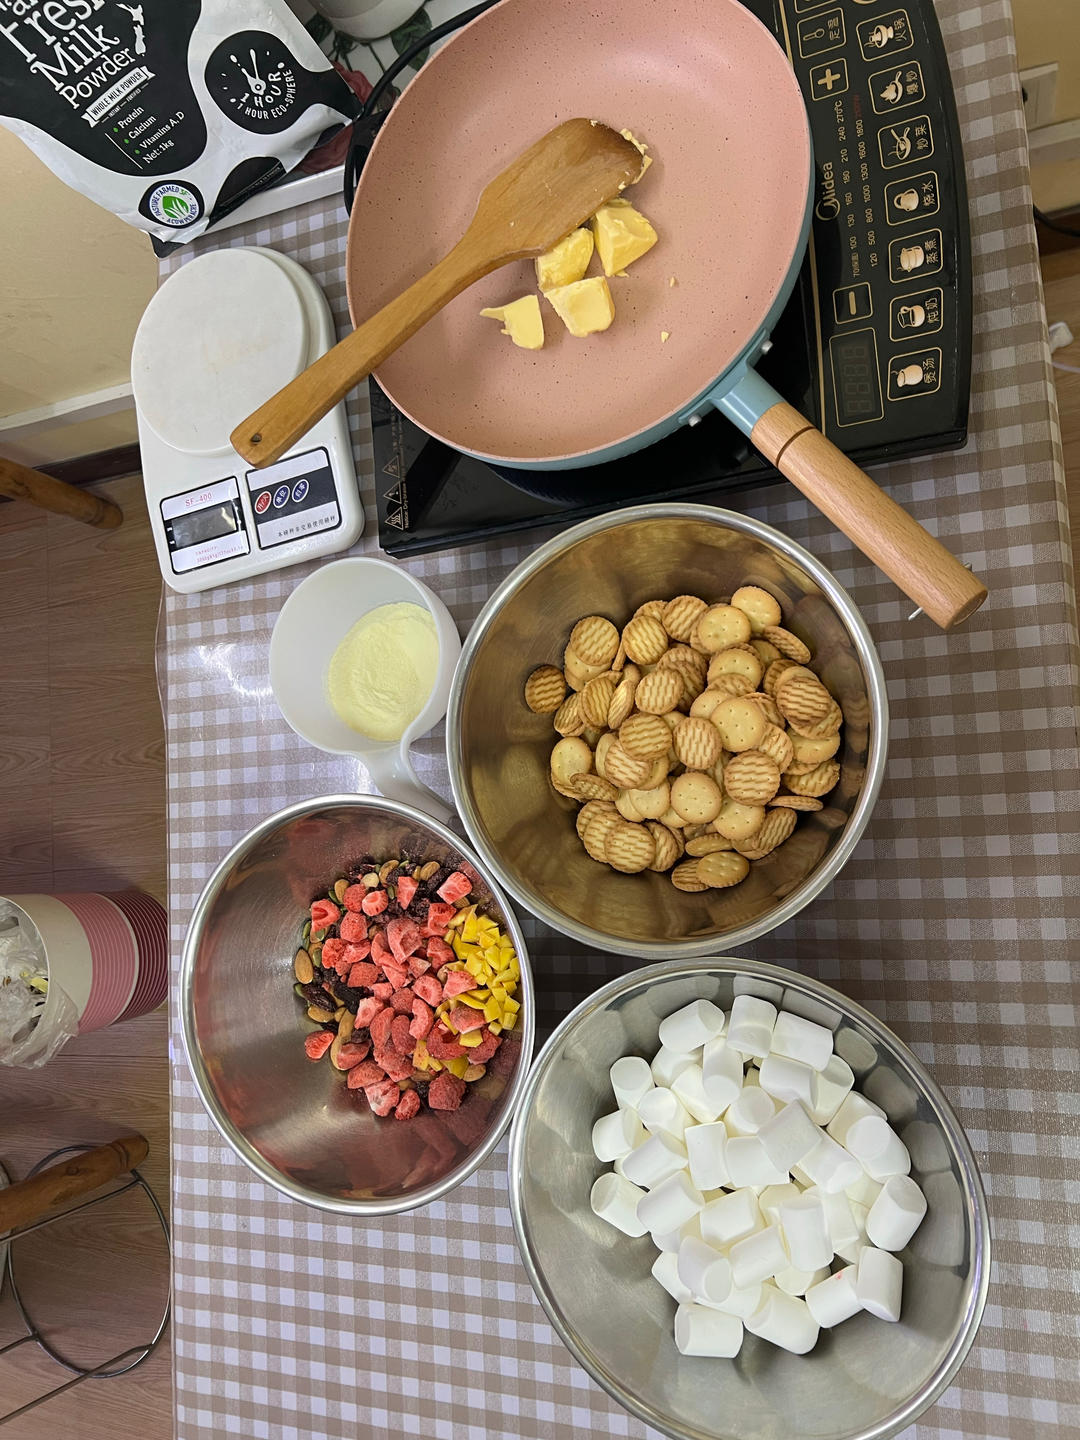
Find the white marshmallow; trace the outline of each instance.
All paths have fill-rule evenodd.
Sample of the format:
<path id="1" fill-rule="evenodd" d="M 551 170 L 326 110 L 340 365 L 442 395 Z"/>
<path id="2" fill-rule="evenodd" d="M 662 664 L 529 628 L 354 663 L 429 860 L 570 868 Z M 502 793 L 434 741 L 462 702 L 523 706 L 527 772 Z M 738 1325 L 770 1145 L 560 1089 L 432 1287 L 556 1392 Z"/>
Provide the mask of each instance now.
<path id="1" fill-rule="evenodd" d="M 817 1125 L 826 1126 L 834 1117 L 854 1084 L 854 1075 L 851 1068 L 843 1058 L 834 1054 L 830 1059 L 824 1070 L 815 1073 L 811 1081 L 811 1116 Z"/>
<path id="2" fill-rule="evenodd" d="M 688 1156 L 690 1174 L 694 1184 L 702 1191 L 717 1189 L 731 1183 L 725 1152 L 727 1133 L 722 1120 L 707 1124 L 693 1125 L 686 1132 L 684 1139 Z"/>
<path id="3" fill-rule="evenodd" d="M 866 1226 L 867 1237 L 872 1244 L 884 1250 L 896 1252 L 904 1249 L 921 1223 L 927 1209 L 927 1203 L 921 1188 L 907 1175 L 896 1175 L 887 1179 L 867 1215 Z"/>
<path id="4" fill-rule="evenodd" d="M 652 1134 L 668 1134 L 682 1141 L 690 1116 L 669 1087 L 656 1086 L 651 1089 L 639 1101 L 637 1116 L 644 1127 Z"/>
<path id="5" fill-rule="evenodd" d="M 700 1213 L 702 1239 L 719 1247 L 727 1246 L 765 1226 L 753 1190 L 746 1188 L 733 1191 L 709 1203 Z"/>
<path id="6" fill-rule="evenodd" d="M 661 1045 L 677 1052 L 691 1052 L 722 1033 L 725 1021 L 724 1012 L 709 1000 L 699 999 L 688 1004 L 673 1013 L 660 1022 L 658 1034 Z"/>
<path id="7" fill-rule="evenodd" d="M 854 1122 L 848 1129 L 845 1146 L 872 1179 L 883 1183 L 893 1176 L 909 1174 L 911 1166 L 910 1156 L 906 1147 L 886 1121 L 876 1116 L 868 1116 Z"/>
<path id="8" fill-rule="evenodd" d="M 811 1287 L 828 1277 L 829 1271 L 826 1267 L 815 1271 L 806 1271 L 790 1267 L 774 1276 L 775 1286 L 788 1295 L 803 1297 Z"/>
<path id="9" fill-rule="evenodd" d="M 858 1182 L 861 1163 L 828 1134 L 819 1130 L 817 1145 L 799 1161 L 799 1168 L 808 1178 L 810 1183 L 830 1193 L 846 1190 L 847 1186 Z"/>
<path id="10" fill-rule="evenodd" d="M 825 1027 L 783 1010 L 777 1017 L 773 1030 L 770 1053 L 802 1062 L 818 1073 L 825 1069 L 833 1053 L 833 1033 Z"/>
<path id="11" fill-rule="evenodd" d="M 608 1172 L 598 1177 L 590 1191 L 590 1203 L 593 1213 L 627 1235 L 635 1238 L 644 1234 L 647 1227 L 640 1222 L 637 1216 L 637 1206 L 646 1193 L 623 1177 Z"/>
<path id="12" fill-rule="evenodd" d="M 769 1053 L 762 1061 L 759 1072 L 760 1088 L 782 1103 L 799 1100 L 809 1109 L 811 1105 L 811 1082 L 815 1072 L 800 1061 Z"/>
<path id="13" fill-rule="evenodd" d="M 853 1201 L 849 1200 L 848 1205 L 858 1233 L 854 1240 L 846 1242 L 843 1246 L 837 1244 L 835 1248 L 838 1256 L 849 1264 L 857 1264 L 859 1255 L 867 1243 L 866 1224 L 868 1208 Z"/>
<path id="14" fill-rule="evenodd" d="M 679 1279 L 677 1255 L 675 1251 L 665 1251 L 658 1255 L 651 1268 L 651 1273 L 656 1280 L 679 1305 L 693 1299 L 692 1291 Z"/>
<path id="15" fill-rule="evenodd" d="M 706 1097 L 716 1108 L 718 1114 L 726 1110 L 737 1097 L 744 1084 L 743 1063 L 740 1053 L 728 1044 L 724 1037 L 719 1037 L 705 1044 L 702 1062 L 703 1086 Z"/>
<path id="16" fill-rule="evenodd" d="M 654 1084 L 649 1062 L 638 1056 L 624 1056 L 614 1062 L 610 1068 L 609 1075 L 616 1103 L 619 1108 L 636 1108 L 640 1099 Z"/>
<path id="17" fill-rule="evenodd" d="M 757 1197 L 760 1210 L 768 1223 L 772 1224 L 778 1222 L 780 1205 L 787 1200 L 797 1198 L 801 1192 L 796 1185 L 789 1182 L 767 1187 L 761 1190 Z"/>
<path id="18" fill-rule="evenodd" d="M 827 1133 L 833 1137 L 839 1144 L 846 1146 L 848 1130 L 855 1121 L 869 1115 L 875 1115 L 881 1118 L 885 1118 L 883 1111 L 856 1091 L 851 1091 L 844 1099 L 836 1113 L 826 1126 Z"/>
<path id="19" fill-rule="evenodd" d="M 819 1328 L 805 1302 L 770 1286 L 764 1286 L 761 1305 L 746 1323 L 746 1328 L 756 1335 L 792 1353 L 804 1354 L 810 1351 L 818 1340 Z"/>
<path id="20" fill-rule="evenodd" d="M 731 1008 L 727 1032 L 727 1043 L 735 1049 L 754 1056 L 763 1057 L 769 1054 L 773 1029 L 777 1016 L 777 1009 L 773 1004 L 754 995 L 741 994 L 735 996 Z"/>
<path id="21" fill-rule="evenodd" d="M 729 1137 L 725 1150 L 725 1157 L 730 1176 L 730 1183 L 736 1187 L 762 1187 L 784 1183 L 789 1171 L 780 1168 L 772 1162 L 759 1135 Z"/>
<path id="22" fill-rule="evenodd" d="M 829 1240 L 824 1208 L 820 1199 L 812 1195 L 804 1195 L 783 1203 L 780 1208 L 780 1223 L 792 1266 L 797 1269 L 812 1271 L 830 1265 L 834 1252 Z"/>
<path id="23" fill-rule="evenodd" d="M 704 1207 L 704 1199 L 698 1190 L 694 1187 L 685 1171 L 680 1170 L 643 1195 L 638 1202 L 637 1217 L 644 1228 L 655 1233 L 663 1233 L 681 1228 Z"/>
<path id="24" fill-rule="evenodd" d="M 683 1239 L 689 1236 L 700 1239 L 701 1235 L 699 1219 L 699 1214 L 695 1214 L 691 1219 L 678 1229 L 665 1232 L 652 1232 L 650 1237 L 656 1248 L 662 1252 L 677 1252 Z"/>
<path id="25" fill-rule="evenodd" d="M 729 1254 L 732 1284 L 739 1288 L 746 1288 L 771 1278 L 789 1266 L 790 1262 L 780 1227 L 774 1224 L 737 1242 L 731 1248 Z"/>
<path id="26" fill-rule="evenodd" d="M 732 1287 L 732 1268 L 727 1258 L 705 1241 L 689 1237 L 681 1243 L 678 1252 L 678 1277 L 691 1291 L 696 1298 L 718 1303 L 726 1299 Z"/>
<path id="27" fill-rule="evenodd" d="M 716 1106 L 704 1088 L 702 1067 L 696 1064 L 686 1067 L 677 1075 L 671 1087 L 677 1098 L 698 1123 L 709 1123 L 716 1120 L 721 1112 L 721 1107 Z"/>
<path id="28" fill-rule="evenodd" d="M 758 1137 L 770 1160 L 776 1168 L 786 1174 L 816 1147 L 822 1135 L 799 1101 L 792 1101 L 762 1124 L 758 1132 Z"/>
<path id="29" fill-rule="evenodd" d="M 878 1182 L 873 1180 L 863 1172 L 857 1181 L 845 1188 L 845 1193 L 850 1201 L 861 1205 L 867 1208 L 871 1207 L 880 1192 L 882 1185 Z"/>
<path id="30" fill-rule="evenodd" d="M 660 1047 L 651 1063 L 651 1074 L 656 1085 L 670 1087 L 673 1081 L 683 1068 L 700 1060 L 699 1054 L 674 1051 L 666 1047 Z"/>
<path id="31" fill-rule="evenodd" d="M 598 1119 L 592 1129 L 592 1146 L 596 1158 L 604 1163 L 624 1158 L 632 1151 L 640 1129 L 640 1123 L 636 1112 L 631 1109 L 620 1109 Z"/>
<path id="32" fill-rule="evenodd" d="M 732 1358 L 738 1354 L 743 1338 L 743 1324 L 737 1317 L 701 1305 L 681 1304 L 677 1309 L 674 1322 L 675 1345 L 682 1354 L 690 1356 Z"/>
<path id="33" fill-rule="evenodd" d="M 817 1186 L 805 1193 L 820 1199 L 824 1209 L 828 1234 L 834 1253 L 839 1254 L 865 1242 L 865 1227 L 860 1225 L 845 1194 L 828 1192 Z"/>
<path id="34" fill-rule="evenodd" d="M 770 1096 L 762 1089 L 755 1087 L 744 1088 L 728 1108 L 724 1115 L 724 1122 L 729 1135 L 733 1137 L 756 1134 L 760 1128 L 775 1112 L 775 1107 Z"/>
<path id="35" fill-rule="evenodd" d="M 727 1313 L 738 1316 L 744 1322 L 753 1314 L 760 1304 L 763 1288 L 761 1284 L 756 1284 L 743 1288 L 733 1286 L 725 1300 L 715 1307 Z"/>
<path id="36" fill-rule="evenodd" d="M 903 1266 L 896 1256 L 887 1251 L 867 1245 L 859 1256 L 856 1278 L 856 1292 L 862 1308 L 881 1319 L 894 1322 L 899 1320 L 902 1300 Z"/>
<path id="37" fill-rule="evenodd" d="M 674 1137 L 661 1133 L 652 1136 L 622 1159 L 623 1175 L 636 1185 L 652 1188 L 684 1168 L 687 1162 L 685 1145 Z"/>
<path id="38" fill-rule="evenodd" d="M 856 1288 L 856 1266 L 849 1265 L 806 1290 L 805 1302 L 814 1320 L 822 1328 L 830 1328 L 850 1318 L 862 1309 Z"/>

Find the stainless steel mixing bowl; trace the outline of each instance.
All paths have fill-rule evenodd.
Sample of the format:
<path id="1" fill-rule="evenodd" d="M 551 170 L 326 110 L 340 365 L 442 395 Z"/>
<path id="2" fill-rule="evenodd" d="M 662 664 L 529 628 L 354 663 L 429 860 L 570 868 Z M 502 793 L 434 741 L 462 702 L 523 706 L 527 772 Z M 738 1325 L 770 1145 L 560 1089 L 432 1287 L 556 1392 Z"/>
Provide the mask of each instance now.
<path id="1" fill-rule="evenodd" d="M 264 1180 L 295 1200 L 358 1218 L 406 1211 L 440 1197 L 466 1178 L 493 1149 L 507 1125 L 523 1089 L 534 1042 L 534 997 L 526 945 L 513 912 L 472 852 L 449 830 L 409 807 L 379 797 L 342 795 L 303 801 L 263 820 L 229 852 L 208 882 L 194 910 L 181 961 L 180 1000 L 184 1041 L 192 1076 L 212 1120 L 236 1153 Z M 406 1123 L 376 1117 L 326 1062 L 311 1064 L 302 1045 L 310 1026 L 293 990 L 293 959 L 308 905 L 351 865 L 364 858 L 389 858 L 401 854 L 451 863 L 474 879 L 474 895 L 513 939 L 521 966 L 521 1020 L 457 1112 L 426 1112 Z"/>
<path id="2" fill-rule="evenodd" d="M 519 1247 L 535 1291 L 568 1349 L 605 1390 L 647 1423 L 677 1440 L 883 1440 L 910 1425 L 948 1386 L 971 1346 L 982 1315 L 990 1271 L 989 1225 L 985 1198 L 971 1147 L 944 1096 L 912 1053 L 871 1014 L 818 981 L 773 966 L 727 957 L 650 966 L 616 980 L 580 1004 L 555 1031 L 534 1064 L 512 1129 L 509 1161 L 511 1206 Z M 814 1352 L 796 1357 L 748 1334 L 735 1361 L 682 1357 L 672 1341 L 674 1303 L 649 1274 L 656 1252 L 648 1236 L 631 1241 L 591 1213 L 588 1192 L 603 1167 L 593 1157 L 590 1130 L 596 1118 L 614 1108 L 607 1070 L 623 1054 L 654 1055 L 659 1020 L 695 998 L 708 998 L 728 1012 L 736 986 L 835 1029 L 834 1048 L 852 1065 L 858 1087 L 884 1109 L 911 1152 L 913 1176 L 926 1192 L 929 1212 L 905 1252 L 902 1320 L 892 1325 L 864 1313 L 821 1335 Z"/>
<path id="3" fill-rule="evenodd" d="M 849 596 L 811 555 L 775 530 L 733 512 L 685 503 L 635 507 L 587 521 L 555 537 L 514 570 L 487 602 L 465 642 L 447 716 L 447 750 L 455 801 L 468 835 L 496 877 L 531 913 L 583 943 L 653 959 L 703 955 L 747 943 L 790 919 L 836 877 L 864 830 L 881 786 L 886 756 L 888 712 L 884 678 L 869 632 Z M 845 711 L 840 781 L 821 812 L 802 816 L 792 836 L 732 889 L 683 894 L 663 874 L 622 875 L 588 858 L 574 830 L 574 803 L 558 796 L 548 783 L 549 754 L 557 738 L 549 716 L 534 715 L 523 702 L 523 684 L 535 665 L 560 664 L 569 633 L 577 619 L 595 612 L 623 622 L 648 599 L 690 593 L 713 601 L 747 583 L 764 587 L 780 601 L 786 625 L 813 651 L 812 664 Z"/>

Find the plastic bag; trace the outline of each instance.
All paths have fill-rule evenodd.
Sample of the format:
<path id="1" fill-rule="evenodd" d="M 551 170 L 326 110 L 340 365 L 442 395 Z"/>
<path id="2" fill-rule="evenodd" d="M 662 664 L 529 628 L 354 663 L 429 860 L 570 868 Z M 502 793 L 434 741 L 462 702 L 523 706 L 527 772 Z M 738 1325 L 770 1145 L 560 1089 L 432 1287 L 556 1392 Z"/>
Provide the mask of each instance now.
<path id="1" fill-rule="evenodd" d="M 0 0 L 0 121 L 20 136 L 61 179 L 111 212 L 162 240 L 183 243 L 198 235 L 256 191 L 274 182 L 304 158 L 323 132 L 355 117 L 359 101 L 283 0 L 140 0 Z"/>
<path id="2" fill-rule="evenodd" d="M 39 1069 L 78 1031 L 78 1012 L 72 999 L 57 984 L 50 985 L 45 951 L 37 930 L 17 906 L 0 899 L 0 1064 Z M 44 1016 L 47 1001 L 49 1005 L 48 1020 Z"/>

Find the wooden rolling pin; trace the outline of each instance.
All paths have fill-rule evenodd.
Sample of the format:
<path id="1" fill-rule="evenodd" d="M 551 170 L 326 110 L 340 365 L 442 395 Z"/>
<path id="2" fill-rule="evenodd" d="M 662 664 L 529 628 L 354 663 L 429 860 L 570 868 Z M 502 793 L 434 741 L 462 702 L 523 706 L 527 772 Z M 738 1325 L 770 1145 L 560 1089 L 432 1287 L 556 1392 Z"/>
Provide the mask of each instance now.
<path id="1" fill-rule="evenodd" d="M 81 1154 L 68 1156 L 37 1175 L 0 1190 L 0 1233 L 32 1224 L 73 1200 L 88 1195 L 141 1163 L 149 1153 L 148 1141 L 141 1134 L 130 1134 Z"/>
<path id="2" fill-rule="evenodd" d="M 118 528 L 122 522 L 123 514 L 119 507 L 107 500 L 12 460 L 0 457 L 0 493 L 14 499 L 26 500 L 37 506 L 99 528 Z"/>

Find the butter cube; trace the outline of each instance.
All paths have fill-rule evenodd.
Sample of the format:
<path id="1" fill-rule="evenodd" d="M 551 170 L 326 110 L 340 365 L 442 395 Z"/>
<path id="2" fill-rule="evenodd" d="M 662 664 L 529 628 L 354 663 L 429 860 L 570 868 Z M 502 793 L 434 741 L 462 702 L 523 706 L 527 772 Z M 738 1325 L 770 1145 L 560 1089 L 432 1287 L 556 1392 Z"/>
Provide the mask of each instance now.
<path id="1" fill-rule="evenodd" d="M 607 281 L 604 277 L 592 277 L 546 291 L 546 297 L 573 336 L 580 338 L 608 329 L 614 318 L 614 306 Z"/>
<path id="2" fill-rule="evenodd" d="M 575 230 L 546 253 L 536 259 L 535 264 L 538 286 L 542 292 L 576 282 L 584 277 L 594 250 L 594 240 L 590 230 L 583 227 Z"/>
<path id="3" fill-rule="evenodd" d="M 543 323 L 538 298 L 530 293 L 504 306 L 481 309 L 481 316 L 502 321 L 504 327 L 502 333 L 508 335 L 516 346 L 531 350 L 537 350 L 543 347 L 544 341 Z"/>
<path id="4" fill-rule="evenodd" d="M 624 269 L 643 255 L 656 244 L 658 237 L 653 225 L 625 199 L 615 199 L 602 206 L 591 219 L 597 250 L 605 275 L 610 276 Z"/>

